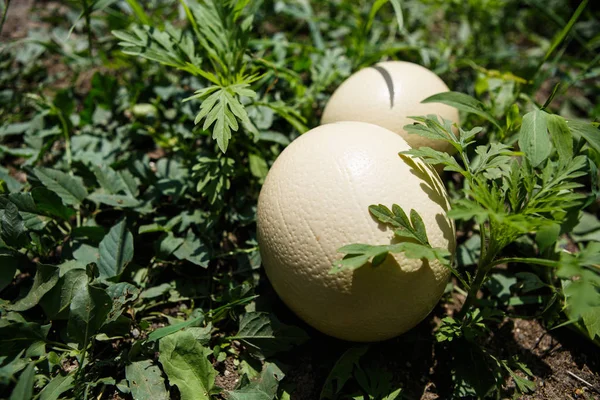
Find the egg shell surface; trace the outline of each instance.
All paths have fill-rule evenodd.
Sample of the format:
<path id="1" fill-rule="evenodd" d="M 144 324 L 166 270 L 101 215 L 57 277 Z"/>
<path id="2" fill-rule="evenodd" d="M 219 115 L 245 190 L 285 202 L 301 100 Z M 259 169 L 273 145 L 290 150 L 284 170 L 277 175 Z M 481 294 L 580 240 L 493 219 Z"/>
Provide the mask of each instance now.
<path id="1" fill-rule="evenodd" d="M 344 81 L 332 95 L 325 108 L 320 123 L 325 124 L 342 121 L 356 121 L 372 123 L 388 129 L 402 136 L 412 148 L 426 146 L 442 151 L 452 153 L 456 150 L 448 143 L 444 141 L 425 138 L 415 134 L 408 134 L 402 127 L 416 122 L 408 117 L 433 114 L 458 124 L 459 120 L 458 109 L 439 103 L 421 103 L 421 101 L 435 94 L 449 91 L 448 86 L 435 73 L 420 65 L 413 63 L 401 61 L 390 61 L 379 63 L 373 66 L 359 70 Z"/>
<path id="2" fill-rule="evenodd" d="M 280 297 L 298 316 L 317 329 L 331 336 L 352 341 L 379 341 L 399 335 L 413 327 L 429 314 L 442 295 L 449 276 L 449 270 L 436 260 L 407 259 L 402 253 L 388 256 L 384 263 L 374 268 L 369 264 L 353 271 L 347 270 L 330 275 L 333 262 L 343 257 L 336 250 L 347 244 L 360 243 L 375 245 L 397 243 L 391 228 L 379 223 L 369 214 L 368 207 L 373 204 L 399 205 L 408 213 L 414 208 L 423 218 L 430 243 L 434 247 L 447 248 L 453 255 L 455 247 L 455 232 L 453 223 L 446 215 L 449 205 L 446 191 L 437 173 L 419 159 L 403 160 L 397 153 L 411 148 L 399 135 L 375 125 L 361 122 L 339 122 L 318 127 L 299 137 L 282 152 L 270 169 L 259 196 L 257 215 L 257 229 L 260 251 L 267 276 Z"/>

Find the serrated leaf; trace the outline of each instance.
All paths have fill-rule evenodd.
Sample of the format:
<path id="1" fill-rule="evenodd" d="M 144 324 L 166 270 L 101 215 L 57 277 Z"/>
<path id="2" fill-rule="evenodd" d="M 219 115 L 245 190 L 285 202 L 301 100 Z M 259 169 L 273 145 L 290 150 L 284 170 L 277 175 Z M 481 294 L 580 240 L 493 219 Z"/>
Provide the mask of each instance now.
<path id="1" fill-rule="evenodd" d="M 248 385 L 228 393 L 228 399 L 235 400 L 272 400 L 276 398 L 279 383 L 285 376 L 283 372 L 273 363 L 265 363 L 260 376 L 257 381 L 251 381 Z"/>
<path id="2" fill-rule="evenodd" d="M 32 287 L 26 296 L 7 308 L 14 311 L 25 311 L 33 307 L 39 303 L 40 299 L 56 285 L 59 279 L 59 269 L 54 266 L 42 264 L 38 264 L 36 273 Z"/>
<path id="3" fill-rule="evenodd" d="M 250 312 L 245 314 L 240 318 L 239 329 L 238 333 L 231 339 L 243 340 L 245 342 L 261 355 L 266 358 L 270 357 L 278 352 L 287 351 L 305 342 L 309 339 L 306 333 L 300 328 L 281 323 L 274 315 L 262 312 Z"/>
<path id="4" fill-rule="evenodd" d="M 533 167 L 537 167 L 549 157 L 552 150 L 552 145 L 548 134 L 547 123 L 547 118 L 548 114 L 540 110 L 536 110 L 526 114 L 523 118 L 518 142 L 520 150 L 523 151 Z"/>
<path id="5" fill-rule="evenodd" d="M 574 135 L 579 138 L 580 137 L 584 138 L 590 146 L 598 152 L 600 152 L 600 130 L 592 124 L 588 122 L 573 120 L 567 120 L 567 125 L 573 134 Z"/>
<path id="6" fill-rule="evenodd" d="M 80 348 L 85 346 L 91 337 L 95 334 L 105 321 L 106 317 L 110 310 L 112 301 L 104 289 L 97 287 L 88 284 L 87 280 L 80 280 L 78 287 L 75 288 L 70 308 L 68 324 L 68 331 L 69 337 L 80 345 Z"/>
<path id="7" fill-rule="evenodd" d="M 596 337 L 600 338 L 600 305 L 595 307 L 591 307 L 581 313 L 582 320 L 590 338 L 594 341 Z"/>
<path id="8" fill-rule="evenodd" d="M 125 220 L 122 220 L 113 226 L 109 232 L 101 242 L 99 246 L 99 253 L 98 270 L 100 279 L 109 279 L 119 276 L 127 265 L 133 258 L 134 251 L 133 236 L 127 228 Z"/>
<path id="9" fill-rule="evenodd" d="M 47 168 L 40 167 L 35 169 L 34 168 L 34 173 L 44 186 L 59 196 L 65 205 L 71 205 L 78 206 L 86 198 L 88 194 L 82 181 L 81 178 L 71 176 L 61 171 Z"/>
<path id="10" fill-rule="evenodd" d="M 207 356 L 213 352 L 202 346 L 195 338 L 192 333 L 184 331 L 180 331 L 160 339 L 159 346 L 160 353 L 159 360 L 169 380 L 169 383 L 178 387 L 182 400 L 210 400 L 210 396 L 214 389 L 215 378 L 217 374 Z"/>
<path id="11" fill-rule="evenodd" d="M 6 204 L 5 208 L 1 214 L 0 223 L 0 238 L 7 244 L 18 249 L 27 245 L 26 229 L 25 224 L 18 210 L 17 206 L 10 202 Z"/>
<path id="12" fill-rule="evenodd" d="M 497 127 L 500 131 L 502 129 L 494 117 L 484 109 L 484 105 L 480 102 L 472 97 L 466 94 L 458 92 L 454 92 L 445 92 L 433 95 L 420 102 L 425 103 L 442 103 L 468 113 L 472 113 L 480 116 L 487 120 Z"/>
<path id="13" fill-rule="evenodd" d="M 368 346 L 359 346 L 348 349 L 337 361 L 327 377 L 319 398 L 322 400 L 329 400 L 336 399 L 339 394 L 346 383 L 352 376 L 353 371 L 362 356 L 364 356 L 369 348 Z"/>
<path id="14" fill-rule="evenodd" d="M 126 366 L 125 373 L 133 399 L 136 400 L 169 400 L 169 395 L 165 387 L 165 383 L 159 367 L 150 360 L 144 360 L 131 363 Z"/>

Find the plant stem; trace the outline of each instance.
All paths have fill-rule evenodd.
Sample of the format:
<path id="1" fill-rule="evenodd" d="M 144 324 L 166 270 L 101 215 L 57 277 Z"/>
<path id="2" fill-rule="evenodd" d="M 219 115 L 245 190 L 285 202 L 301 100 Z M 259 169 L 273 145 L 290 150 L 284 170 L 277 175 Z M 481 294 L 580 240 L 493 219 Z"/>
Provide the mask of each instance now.
<path id="1" fill-rule="evenodd" d="M 68 125 L 62 111 L 55 108 L 55 111 L 61 123 L 63 134 L 65 141 L 65 153 L 67 161 L 69 168 L 69 172 L 72 176 L 72 169 L 71 171 L 72 161 L 72 155 L 70 141 L 70 136 L 69 132 Z"/>
<path id="2" fill-rule="evenodd" d="M 88 0 L 82 0 L 84 11 L 86 23 L 87 33 L 88 44 L 88 48 L 90 60 L 94 59 L 93 58 L 92 36 L 91 25 L 90 8 L 89 10 Z"/>
<path id="3" fill-rule="evenodd" d="M 5 5 L 4 11 L 2 15 L 2 18 L 0 22 L 0 35 L 2 32 L 3 28 L 7 15 L 11 0 L 7 0 L 6 4 Z"/>

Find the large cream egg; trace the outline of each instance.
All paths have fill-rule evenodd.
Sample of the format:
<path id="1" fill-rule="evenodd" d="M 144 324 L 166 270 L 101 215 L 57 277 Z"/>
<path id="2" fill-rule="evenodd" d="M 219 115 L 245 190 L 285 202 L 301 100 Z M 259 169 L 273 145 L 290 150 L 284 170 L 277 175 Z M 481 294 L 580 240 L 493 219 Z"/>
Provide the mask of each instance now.
<path id="1" fill-rule="evenodd" d="M 451 145 L 444 141 L 429 139 L 413 134 L 409 134 L 403 129 L 404 125 L 415 123 L 408 117 L 433 114 L 451 121 L 455 123 L 459 123 L 459 114 L 455 108 L 439 103 L 428 103 L 422 104 L 421 101 L 432 95 L 449 91 L 445 83 L 435 74 L 426 68 L 414 63 L 400 61 L 380 62 L 373 66 L 358 71 L 345 80 L 333 94 L 326 106 L 320 123 L 325 124 L 341 121 L 357 121 L 373 123 L 388 129 L 402 136 L 412 148 L 427 146 L 441 151 L 452 152 L 456 151 Z"/>
<path id="2" fill-rule="evenodd" d="M 332 263 L 343 256 L 336 249 L 348 244 L 361 243 L 374 245 L 396 243 L 392 230 L 377 222 L 369 213 L 368 206 L 374 204 L 399 205 L 408 213 L 412 208 L 422 216 L 432 246 L 446 248 L 453 253 L 455 248 L 455 233 L 453 224 L 446 214 L 449 207 L 448 196 L 439 176 L 419 159 L 405 162 L 397 153 L 411 148 L 401 136 L 375 125 L 359 122 L 340 122 L 320 126 L 299 137 L 282 152 L 269 171 L 259 197 L 257 215 L 258 242 L 266 274 L 279 296 L 298 316 L 317 329 L 331 336 L 352 341 L 376 341 L 390 338 L 409 330 L 429 314 L 441 296 L 449 276 L 449 271 L 437 261 L 408 259 L 402 254 L 390 256 L 379 266 L 366 265 L 356 270 L 330 274 Z"/>

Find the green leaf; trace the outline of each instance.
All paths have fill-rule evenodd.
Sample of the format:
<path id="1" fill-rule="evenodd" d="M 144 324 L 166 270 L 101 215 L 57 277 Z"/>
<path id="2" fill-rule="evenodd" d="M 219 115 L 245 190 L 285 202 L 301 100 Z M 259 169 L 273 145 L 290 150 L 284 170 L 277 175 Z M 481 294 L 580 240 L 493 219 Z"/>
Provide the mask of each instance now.
<path id="1" fill-rule="evenodd" d="M 29 400 L 33 398 L 33 389 L 35 373 L 35 363 L 31 362 L 20 375 L 18 380 L 8 400 Z"/>
<path id="2" fill-rule="evenodd" d="M 140 293 L 140 289 L 129 283 L 125 282 L 118 283 L 109 285 L 106 289 L 107 294 L 112 298 L 112 307 L 106 318 L 105 323 L 113 322 L 117 320 L 124 310 L 126 304 L 136 300 Z"/>
<path id="3" fill-rule="evenodd" d="M 5 325 L 1 324 L 1 322 L 7 322 L 4 319 L 0 321 L 0 347 L 2 350 L 4 356 L 15 355 L 20 351 L 30 346 L 33 342 L 45 341 L 51 326 L 51 324 L 43 325 L 43 326 L 33 322 L 12 322 Z"/>
<path id="4" fill-rule="evenodd" d="M 584 138 L 591 147 L 598 152 L 600 152 L 600 130 L 592 124 L 588 122 L 573 120 L 566 120 L 567 124 L 572 133 L 578 138 L 580 137 Z"/>
<path id="5" fill-rule="evenodd" d="M 44 186 L 59 196 L 65 205 L 69 205 L 78 206 L 86 198 L 88 194 L 82 181 L 81 178 L 71 176 L 61 171 L 47 168 L 40 167 L 34 169 L 34 173 Z"/>
<path id="6" fill-rule="evenodd" d="M 74 378 L 74 374 L 64 375 L 59 374 L 51 379 L 49 383 L 42 390 L 39 395 L 39 400 L 58 400 L 62 394 L 69 390 L 73 387 Z"/>
<path id="7" fill-rule="evenodd" d="M 136 400 L 169 400 L 169 394 L 166 389 L 164 380 L 160 369 L 157 365 L 153 364 L 152 360 L 144 360 L 131 363 L 126 366 L 125 373 L 133 399 Z"/>
<path id="8" fill-rule="evenodd" d="M 200 325 L 204 320 L 204 315 L 199 316 L 194 318 L 190 318 L 186 321 L 159 328 L 154 331 L 148 335 L 148 341 L 155 341 L 172 334 L 177 332 L 183 329 L 188 327 Z"/>
<path id="9" fill-rule="evenodd" d="M 392 207 L 392 212 L 385 205 L 379 204 L 381 205 L 373 205 L 369 206 L 369 212 L 380 222 L 396 228 L 395 235 L 403 238 L 414 239 L 423 244 L 428 244 L 428 240 L 424 224 L 421 218 L 415 210 L 411 210 L 410 213 L 411 218 L 410 221 L 402 208 L 395 204 Z"/>
<path id="10" fill-rule="evenodd" d="M 18 249 L 27 245 L 28 239 L 27 237 L 25 224 L 18 210 L 17 206 L 10 202 L 6 204 L 4 211 L 1 213 L 0 224 L 0 238 L 8 245 Z"/>
<path id="11" fill-rule="evenodd" d="M 15 256 L 7 254 L 0 254 L 0 292 L 10 284 L 13 280 L 16 271 L 18 266 L 18 260 Z"/>
<path id="12" fill-rule="evenodd" d="M 523 151 L 533 167 L 537 167 L 549 157 L 552 150 L 552 145 L 548 134 L 547 123 L 547 118 L 548 114 L 543 111 L 536 110 L 526 114 L 523 118 L 518 142 L 520 150 Z"/>
<path id="13" fill-rule="evenodd" d="M 37 305 L 42 297 L 56 285 L 59 279 L 59 268 L 50 265 L 38 264 L 36 273 L 34 280 L 33 285 L 27 295 L 12 305 L 8 307 L 10 310 L 17 311 L 25 311 Z"/>
<path id="14" fill-rule="evenodd" d="M 539 229 L 536 235 L 535 240 L 539 247 L 541 252 L 543 252 L 551 246 L 553 246 L 557 241 L 559 237 L 561 226 L 555 223 L 553 223 Z"/>
<path id="15" fill-rule="evenodd" d="M 262 182 L 266 176 L 268 172 L 268 166 L 264 158 L 263 159 L 260 155 L 251 153 L 249 156 L 249 164 L 250 170 L 253 176 L 257 177 Z"/>
<path id="16" fill-rule="evenodd" d="M 41 305 L 48 318 L 53 320 L 66 319 L 68 318 L 68 312 L 75 292 L 88 280 L 85 269 L 72 269 L 67 272 L 61 277 L 56 286 L 45 295 L 41 301 Z"/>
<path id="17" fill-rule="evenodd" d="M 352 376 L 354 368 L 358 365 L 360 358 L 365 355 L 369 347 L 365 345 L 363 346 L 353 347 L 347 350 L 337 361 L 327 377 L 324 385 L 320 394 L 320 399 L 325 400 L 336 399 L 346 383 Z"/>
<path id="18" fill-rule="evenodd" d="M 242 340 L 261 355 L 262 357 L 267 358 L 279 352 L 287 351 L 305 342 L 309 339 L 308 335 L 301 329 L 297 327 L 281 323 L 275 316 L 268 313 L 260 312 L 250 312 L 245 314 L 240 318 L 239 329 L 238 333 L 229 339 L 235 339 Z"/>
<path id="19" fill-rule="evenodd" d="M 195 95 L 185 100 L 187 101 L 196 98 L 204 98 L 201 104 L 200 110 L 195 119 L 195 125 L 204 119 L 204 123 L 202 129 L 206 130 L 213 126 L 212 138 L 216 140 L 219 147 L 223 153 L 225 153 L 232 135 L 231 131 L 237 131 L 239 127 L 238 121 L 242 123 L 248 130 L 252 126 L 247 113 L 243 105 L 239 101 L 238 97 L 255 97 L 256 93 L 249 89 L 249 84 L 242 80 L 236 84 L 224 87 L 222 86 L 212 86 L 197 91 Z M 250 77 L 243 77 L 246 79 L 253 79 Z"/>
<path id="20" fill-rule="evenodd" d="M 213 352 L 199 344 L 192 333 L 185 331 L 180 331 L 160 339 L 159 346 L 160 353 L 159 360 L 168 378 L 170 384 L 178 387 L 182 400 L 210 400 L 210 395 L 215 389 L 214 383 L 217 373 L 212 366 L 211 362 L 206 358 Z"/>
<path id="21" fill-rule="evenodd" d="M 132 197 L 128 195 L 124 195 L 108 194 L 95 192 L 90 195 L 88 199 L 94 202 L 100 203 L 115 207 L 130 208 L 137 207 L 141 204 L 139 200 Z"/>
<path id="22" fill-rule="evenodd" d="M 208 250 L 198 237 L 195 236 L 191 229 L 189 231 L 184 241 L 173 254 L 179 259 L 189 261 L 203 268 L 207 268 L 210 260 Z"/>
<path id="23" fill-rule="evenodd" d="M 593 341 L 596 337 L 600 338 L 600 305 L 595 307 L 591 307 L 581 313 L 583 323 L 588 333 L 589 336 Z"/>
<path id="24" fill-rule="evenodd" d="M 44 187 L 37 187 L 32 189 L 31 193 L 39 212 L 63 219 L 63 220 L 67 221 L 76 213 L 73 209 L 64 205 L 60 197 L 53 192 Z"/>
<path id="25" fill-rule="evenodd" d="M 105 321 L 107 315 L 111 309 L 111 299 L 104 289 L 90 285 L 86 280 L 79 280 L 79 286 L 75 288 L 75 292 L 70 305 L 70 311 L 68 323 L 68 330 L 69 336 L 79 344 L 81 348 L 85 347 L 92 335 L 96 333 Z"/>
<path id="26" fill-rule="evenodd" d="M 126 266 L 133 258 L 134 251 L 133 236 L 127 228 L 125 219 L 123 219 L 111 228 L 111 229 L 101 242 L 99 246 L 99 253 L 98 270 L 100 279 L 109 279 L 115 277 L 120 276 Z"/>
<path id="27" fill-rule="evenodd" d="M 432 149 L 428 147 L 422 147 L 418 149 L 411 149 L 400 153 L 401 157 L 407 155 L 420 158 L 421 159 L 428 164 L 432 165 L 436 165 L 440 164 L 444 166 L 444 171 L 453 171 L 458 172 L 464 175 L 467 173 L 458 163 L 455 158 L 451 156 L 446 152 L 439 151 Z"/>
<path id="28" fill-rule="evenodd" d="M 549 115 L 547 119 L 548 129 L 554 145 L 561 161 L 570 161 L 573 157 L 573 141 L 572 134 L 566 121 L 564 118 L 557 115 Z"/>
<path id="29" fill-rule="evenodd" d="M 265 363 L 260 376 L 257 381 L 252 381 L 247 385 L 234 391 L 230 391 L 228 395 L 228 399 L 235 400 L 271 400 L 276 399 L 279 383 L 285 376 L 283 372 L 273 363 Z"/>
<path id="30" fill-rule="evenodd" d="M 450 91 L 437 94 L 429 97 L 422 101 L 422 103 L 442 103 L 458 109 L 465 112 L 475 114 L 489 121 L 500 130 L 502 130 L 502 128 L 493 116 L 485 110 L 484 104 L 464 93 Z"/>

